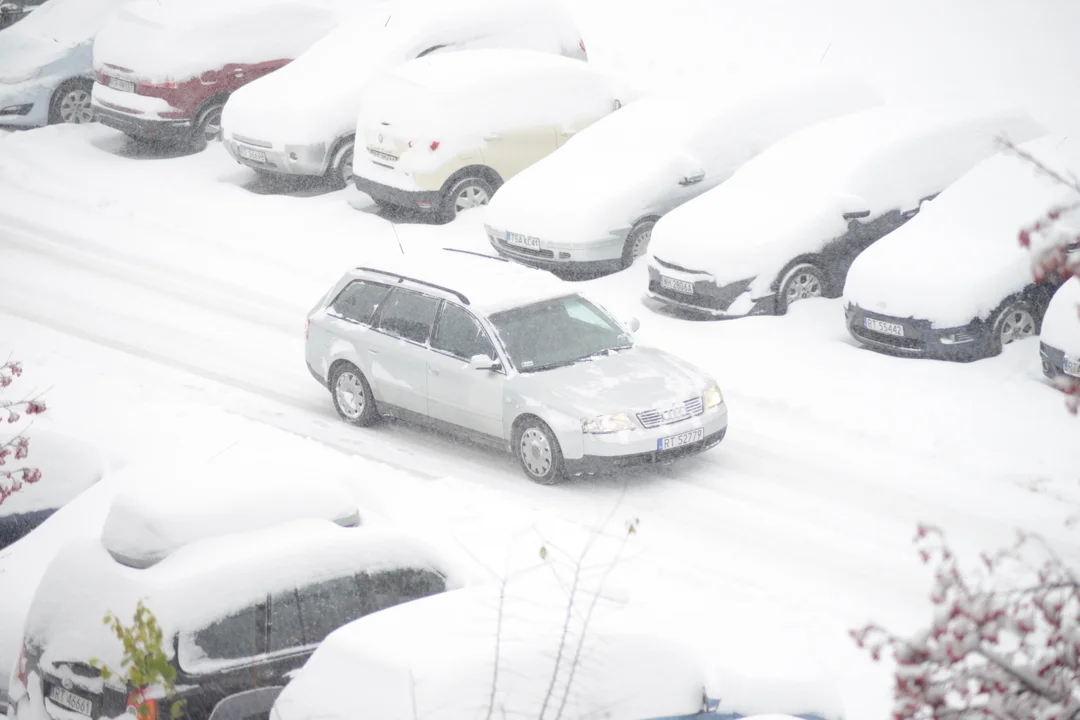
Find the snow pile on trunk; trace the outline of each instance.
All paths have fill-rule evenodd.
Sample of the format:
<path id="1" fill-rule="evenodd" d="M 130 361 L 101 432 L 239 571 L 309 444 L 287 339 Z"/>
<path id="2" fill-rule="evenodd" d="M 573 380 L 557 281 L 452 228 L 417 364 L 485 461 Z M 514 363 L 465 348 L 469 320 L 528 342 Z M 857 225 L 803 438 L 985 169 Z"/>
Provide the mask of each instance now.
<path id="1" fill-rule="evenodd" d="M 508 181 L 492 199 L 487 216 L 489 226 L 562 242 L 588 242 L 602 239 L 612 232 L 627 229 L 644 216 L 660 214 L 726 180 L 740 165 L 790 133 L 823 120 L 879 104 L 880 98 L 868 84 L 857 78 L 827 73 L 804 73 L 771 83 L 746 82 L 660 91 L 586 128 L 559 150 Z M 681 179 L 703 171 L 706 177 L 696 186 L 680 186 Z M 559 198 L 559 212 L 553 214 L 539 198 Z"/>
<path id="2" fill-rule="evenodd" d="M 987 318 L 1005 298 L 1032 283 L 1031 254 L 1018 243 L 1018 232 L 1054 207 L 1072 200 L 1070 189 L 1037 172 L 1028 162 L 1005 151 L 984 161 L 929 203 L 925 203 L 919 215 L 862 253 L 849 271 L 844 298 L 864 309 L 897 317 L 929 319 L 934 327 L 947 328 L 963 326 L 975 318 Z M 1066 174 L 1080 172 L 1080 144 L 1063 142 L 1061 135 L 1050 135 L 1020 147 L 1051 167 Z"/>
<path id="3" fill-rule="evenodd" d="M 916 209 L 921 199 L 938 193 L 995 150 L 995 138 L 1003 132 L 1018 141 L 1031 140 L 1040 130 L 1026 114 L 954 112 L 925 107 L 887 105 L 822 122 L 787 137 L 740 168 L 727 182 L 677 209 L 659 221 L 652 234 L 651 249 L 654 257 L 691 269 L 710 272 L 720 285 L 753 277 L 750 298 L 766 297 L 784 264 L 801 254 L 817 252 L 848 229 L 845 213 L 869 210 L 871 218 L 891 211 Z"/>
<path id="4" fill-rule="evenodd" d="M 527 48 L 557 54 L 577 50 L 580 37 L 564 7 L 556 0 L 461 0 L 452 4 L 441 0 L 399 0 L 390 7 L 351 20 L 334 29 L 286 67 L 246 85 L 231 96 L 224 111 L 223 124 L 226 131 L 268 141 L 285 143 L 326 142 L 354 132 L 364 89 L 377 73 L 436 47 L 442 53 L 459 49 L 459 45 Z"/>
<path id="5" fill-rule="evenodd" d="M 216 0 L 135 0 L 120 11 L 100 31 L 94 43 L 94 67 L 107 63 L 128 69 L 138 77 L 153 81 L 182 81 L 231 64 L 251 64 L 295 58 L 318 39 L 355 13 L 378 7 L 378 0 L 230 0 L 226 3 Z"/>
<path id="6" fill-rule="evenodd" d="M 1080 318 L 1077 313 L 1080 306 L 1080 277 L 1073 277 L 1062 286 L 1055 294 L 1045 313 L 1040 334 L 1041 340 L 1048 345 L 1060 350 L 1073 357 L 1080 358 Z"/>

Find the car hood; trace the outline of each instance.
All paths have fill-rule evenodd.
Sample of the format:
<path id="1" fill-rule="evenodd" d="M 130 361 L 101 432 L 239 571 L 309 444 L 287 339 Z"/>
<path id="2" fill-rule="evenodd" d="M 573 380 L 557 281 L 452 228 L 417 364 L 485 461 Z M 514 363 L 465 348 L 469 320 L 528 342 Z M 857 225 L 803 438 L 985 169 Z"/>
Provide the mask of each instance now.
<path id="1" fill-rule="evenodd" d="M 686 362 L 659 349 L 637 346 L 629 350 L 595 358 L 568 366 L 518 375 L 511 387 L 526 401 L 535 401 L 572 416 L 584 418 L 598 415 L 669 407 L 700 394 L 714 382 L 708 375 Z"/>
<path id="2" fill-rule="evenodd" d="M 1080 305 L 1080 277 L 1073 277 L 1062 286 L 1053 297 L 1046 311 L 1043 321 L 1040 335 L 1043 342 L 1076 357 L 1080 357 L 1080 323 L 1077 318 L 1077 310 Z"/>
<path id="3" fill-rule="evenodd" d="M 33 32 L 11 32 L 20 28 L 18 24 L 0 34 L 0 79 L 16 79 L 24 77 L 36 70 L 47 66 L 71 52 L 71 46 L 50 37 Z"/>

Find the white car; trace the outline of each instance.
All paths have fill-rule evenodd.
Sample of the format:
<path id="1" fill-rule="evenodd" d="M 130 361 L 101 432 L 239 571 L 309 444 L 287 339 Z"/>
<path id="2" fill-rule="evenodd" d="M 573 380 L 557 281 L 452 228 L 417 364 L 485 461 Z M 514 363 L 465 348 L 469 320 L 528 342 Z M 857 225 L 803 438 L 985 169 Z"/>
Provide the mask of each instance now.
<path id="1" fill-rule="evenodd" d="M 329 391 L 336 409 L 345 421 L 365 427 L 385 415 L 421 423 L 512 451 L 531 480 L 546 484 L 605 467 L 664 461 L 713 447 L 722 440 L 727 428 L 727 408 L 714 378 L 663 350 L 636 345 L 632 336 L 637 320 L 622 324 L 571 285 L 550 274 L 496 258 L 458 251 L 441 251 L 424 257 L 413 255 L 347 271 L 309 313 L 305 357 L 312 376 Z"/>
<path id="2" fill-rule="evenodd" d="M 237 161 L 261 172 L 309 176 L 326 176 L 343 187 L 352 177 L 354 135 L 363 89 L 378 70 L 433 53 L 484 47 L 527 48 L 586 60 L 585 44 L 572 19 L 558 0 L 461 0 L 451 3 L 440 0 L 400 0 L 386 10 L 349 21 L 329 33 L 286 67 L 238 89 L 227 101 L 222 118 L 225 146 Z"/>
<path id="3" fill-rule="evenodd" d="M 1018 112 L 964 112 L 917 106 L 883 105 L 822 122 L 790 135 L 742 166 L 723 184 L 661 218 L 652 233 L 647 296 L 664 307 L 720 318 L 764 314 L 784 314 L 791 304 L 806 298 L 841 296 L 849 267 L 862 250 L 914 217 L 923 201 L 935 196 L 972 167 L 996 151 L 995 138 L 1004 133 L 1019 143 L 1040 135 L 1042 130 L 1025 114 Z"/>
<path id="4" fill-rule="evenodd" d="M 1072 202 L 1069 189 L 1034 171 L 1029 162 L 1004 151 L 980 163 L 924 207 L 916 218 L 866 250 L 852 265 L 844 292 L 848 330 L 857 342 L 872 349 L 901 356 L 970 361 L 999 354 L 1005 345 L 1038 334 L 1043 314 L 1062 279 L 1051 275 L 1038 282 L 1033 278 L 1031 253 L 1019 244 L 1018 231 L 1044 214 L 1050 208 Z M 1023 145 L 1024 150 L 1066 174 L 1080 172 L 1080 153 L 1063 151 L 1062 137 L 1052 135 Z M 1080 217 L 1072 222 L 1073 238 L 1080 229 Z M 1069 226 L 1067 217 L 1059 225 Z"/>
<path id="5" fill-rule="evenodd" d="M 486 216 L 486 230 L 493 247 L 503 256 L 537 267 L 591 272 L 622 270 L 646 251 L 653 226 L 661 216 L 726 180 L 741 164 L 788 134 L 819 121 L 879 104 L 878 94 L 861 79 L 815 72 L 770 84 L 728 89 L 723 85 L 664 91 L 648 96 L 588 127 L 561 148 L 503 185 L 492 200 Z M 541 199 L 557 198 L 557 211 Z"/>
<path id="6" fill-rule="evenodd" d="M 453 220 L 461 211 L 486 204 L 502 183 L 555 151 L 579 131 L 620 108 L 635 96 L 627 84 L 585 62 L 553 54 L 519 49 L 480 49 L 449 53 L 438 53 L 402 64 L 378 76 L 364 93 L 357 125 L 357 142 L 365 148 L 354 157 L 354 185 L 378 203 L 427 212 L 443 222 Z"/>
<path id="7" fill-rule="evenodd" d="M 92 121 L 91 94 L 93 79 L 92 49 L 95 35 L 127 0 L 48 0 L 19 22 L 0 31 L 0 125 L 34 127 L 57 123 L 84 123 Z"/>
<path id="8" fill-rule="evenodd" d="M 1080 378 L 1080 319 L 1077 314 L 1080 307 L 1080 277 L 1073 277 L 1059 288 L 1048 306 L 1042 322 L 1040 351 L 1044 375 L 1052 379 L 1065 375 L 1072 378 Z"/>

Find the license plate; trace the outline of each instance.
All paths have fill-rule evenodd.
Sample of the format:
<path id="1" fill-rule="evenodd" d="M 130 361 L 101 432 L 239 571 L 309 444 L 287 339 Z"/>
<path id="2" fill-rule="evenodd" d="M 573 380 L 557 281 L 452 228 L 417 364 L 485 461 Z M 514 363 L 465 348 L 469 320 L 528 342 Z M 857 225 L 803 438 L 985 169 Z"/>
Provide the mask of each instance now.
<path id="1" fill-rule="evenodd" d="M 265 163 L 267 159 L 266 153 L 262 151 L 252 150 L 238 145 L 237 150 L 237 154 L 242 158 L 258 162 Z"/>
<path id="2" fill-rule="evenodd" d="M 1063 372 L 1068 375 L 1080 377 L 1080 359 L 1072 359 L 1065 357 L 1063 364 Z"/>
<path id="3" fill-rule="evenodd" d="M 367 149 L 372 156 L 377 160 L 381 160 L 385 162 L 396 163 L 399 158 L 397 156 L 369 146 Z"/>
<path id="4" fill-rule="evenodd" d="M 676 448 L 702 440 L 704 437 L 704 428 L 698 428 L 672 436 L 661 438 L 657 440 L 657 450 L 662 451 Z"/>
<path id="5" fill-rule="evenodd" d="M 507 243 L 516 246 L 536 250 L 540 248 L 540 242 L 539 238 L 533 237 L 517 233 L 507 232 Z"/>
<path id="6" fill-rule="evenodd" d="M 134 92 L 135 88 L 135 83 L 115 77 L 110 77 L 108 80 L 108 86 L 111 88 L 126 92 Z"/>
<path id="7" fill-rule="evenodd" d="M 904 330 L 902 325 L 898 324 L 881 321 L 873 318 L 866 317 L 864 320 L 864 328 L 880 333 L 900 337 L 904 337 Z"/>
<path id="8" fill-rule="evenodd" d="M 694 294 L 693 283 L 678 279 L 665 276 L 660 276 L 660 287 L 684 294 L 690 295 Z"/>
<path id="9" fill-rule="evenodd" d="M 53 686 L 50 691 L 49 695 L 49 699 L 55 703 L 84 715 L 90 716 L 92 712 L 92 702 L 88 699 L 81 697 L 58 686 Z"/>

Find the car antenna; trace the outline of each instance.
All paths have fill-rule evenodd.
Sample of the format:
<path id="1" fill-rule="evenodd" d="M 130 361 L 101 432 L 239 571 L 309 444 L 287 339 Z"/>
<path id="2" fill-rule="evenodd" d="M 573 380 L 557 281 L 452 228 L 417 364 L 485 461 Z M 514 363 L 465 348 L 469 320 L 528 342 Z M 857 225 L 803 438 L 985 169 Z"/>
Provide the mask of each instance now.
<path id="1" fill-rule="evenodd" d="M 391 222 L 391 227 L 393 232 L 400 251 L 402 255 L 405 255 L 400 239 L 397 232 L 395 223 Z"/>

